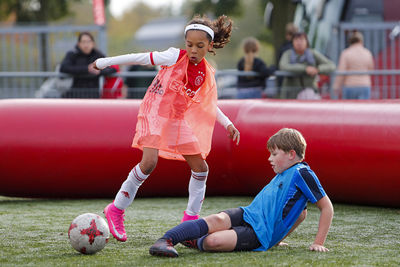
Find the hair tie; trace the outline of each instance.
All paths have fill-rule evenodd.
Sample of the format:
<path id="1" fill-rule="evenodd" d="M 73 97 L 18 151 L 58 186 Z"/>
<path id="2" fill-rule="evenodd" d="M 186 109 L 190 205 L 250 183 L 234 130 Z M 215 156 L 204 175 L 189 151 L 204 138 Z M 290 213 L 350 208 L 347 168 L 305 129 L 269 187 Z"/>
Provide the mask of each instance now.
<path id="1" fill-rule="evenodd" d="M 184 32 L 186 36 L 186 34 L 188 30 L 201 30 L 209 34 L 210 35 L 212 40 L 214 39 L 214 31 L 209 27 L 205 25 L 201 24 L 190 24 L 187 26 L 186 27 Z"/>

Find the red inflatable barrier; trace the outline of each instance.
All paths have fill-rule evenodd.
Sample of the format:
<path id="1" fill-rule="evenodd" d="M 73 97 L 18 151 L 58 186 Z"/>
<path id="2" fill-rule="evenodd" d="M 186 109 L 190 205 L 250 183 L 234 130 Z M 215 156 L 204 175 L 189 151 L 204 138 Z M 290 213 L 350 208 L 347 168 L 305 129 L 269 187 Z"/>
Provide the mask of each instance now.
<path id="1" fill-rule="evenodd" d="M 284 100 L 219 100 L 219 106 L 241 132 L 241 141 L 239 147 L 233 144 L 222 127 L 217 124 L 214 133 L 212 150 L 207 160 L 210 167 L 210 173 L 207 184 L 207 195 L 255 195 L 274 175 L 268 161 L 269 154 L 266 149 L 267 138 L 283 127 L 292 127 L 301 131 L 307 140 L 306 160 L 317 174 L 327 192 L 333 201 L 360 204 L 400 207 L 400 176 L 397 165 L 400 161 L 400 101 L 306 101 Z M 33 100 L 0 100 L 0 195 L 30 197 L 71 198 L 114 197 L 131 168 L 141 159 L 141 151 L 130 147 L 135 129 L 139 100 Z M 160 159 L 157 168 L 139 190 L 138 196 L 186 196 L 190 170 L 187 163 Z"/>

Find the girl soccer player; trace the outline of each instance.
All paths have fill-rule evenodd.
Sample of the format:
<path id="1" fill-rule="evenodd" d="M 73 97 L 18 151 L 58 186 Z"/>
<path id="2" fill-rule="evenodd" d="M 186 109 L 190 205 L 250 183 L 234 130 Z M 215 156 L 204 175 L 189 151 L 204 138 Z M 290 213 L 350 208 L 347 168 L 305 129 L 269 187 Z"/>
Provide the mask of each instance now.
<path id="1" fill-rule="evenodd" d="M 123 222 L 124 211 L 132 202 L 140 185 L 146 180 L 157 164 L 158 156 L 169 159 L 180 160 L 185 160 L 191 168 L 191 176 L 189 184 L 189 200 L 182 221 L 198 219 L 205 193 L 208 170 L 208 166 L 205 160 L 211 149 L 211 141 L 215 119 L 227 129 L 230 137 L 238 144 L 240 139 L 240 133 L 217 106 L 217 90 L 214 75 L 215 71 L 205 58 L 207 52 L 215 54 L 213 48 L 223 48 L 230 40 L 232 28 L 232 20 L 225 16 L 221 16 L 212 21 L 206 17 L 197 16 L 189 22 L 184 31 L 185 35 L 185 51 L 174 47 L 162 52 L 136 53 L 99 59 L 93 63 L 97 69 L 102 69 L 110 65 L 129 64 L 144 64 L 161 65 L 161 69 L 148 89 L 139 109 L 136 131 L 132 146 L 143 150 L 142 159 L 131 171 L 116 196 L 115 200 L 105 208 L 104 212 L 111 232 L 116 239 L 125 242 L 127 238 Z"/>

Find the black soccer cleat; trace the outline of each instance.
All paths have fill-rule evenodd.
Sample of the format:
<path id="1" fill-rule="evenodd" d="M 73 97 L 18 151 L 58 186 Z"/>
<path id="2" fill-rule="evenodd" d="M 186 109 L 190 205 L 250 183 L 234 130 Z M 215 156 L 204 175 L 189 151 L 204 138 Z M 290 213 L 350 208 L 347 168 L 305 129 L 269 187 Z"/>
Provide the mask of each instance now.
<path id="1" fill-rule="evenodd" d="M 157 240 L 155 244 L 150 247 L 149 252 L 150 254 L 154 256 L 169 257 L 178 257 L 178 253 L 174 247 L 170 239 L 161 238 Z"/>
<path id="2" fill-rule="evenodd" d="M 198 249 L 197 243 L 197 239 L 194 240 L 186 240 L 181 242 L 179 242 L 183 245 L 189 248 L 194 249 Z"/>

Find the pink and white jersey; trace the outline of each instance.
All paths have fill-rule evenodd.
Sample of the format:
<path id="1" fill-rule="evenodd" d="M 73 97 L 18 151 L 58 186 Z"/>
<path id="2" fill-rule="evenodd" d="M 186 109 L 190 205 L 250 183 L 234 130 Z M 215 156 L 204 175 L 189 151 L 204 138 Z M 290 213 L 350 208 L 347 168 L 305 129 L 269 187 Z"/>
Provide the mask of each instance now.
<path id="1" fill-rule="evenodd" d="M 205 79 L 206 67 L 203 59 L 200 63 L 196 64 L 189 62 L 187 71 L 188 77 L 188 81 L 185 80 L 183 81 L 186 85 L 185 90 L 188 96 L 193 97 L 200 88 L 204 82 Z M 148 57 L 144 56 L 143 61 L 144 63 L 154 65 L 169 66 L 173 65 L 186 54 L 186 50 L 179 49 L 170 47 L 168 50 L 161 52 L 156 51 L 154 52 L 150 52 Z"/>
<path id="2" fill-rule="evenodd" d="M 120 56 L 102 59 L 97 62 L 98 68 L 104 64 L 108 65 L 116 61 L 120 62 L 120 64 L 125 64 L 134 62 L 137 64 L 148 65 L 152 65 L 169 66 L 173 65 L 186 54 L 186 50 L 171 47 L 167 50 L 160 52 L 156 51 L 147 53 L 136 53 Z M 205 79 L 206 67 L 203 59 L 200 63 L 196 64 L 190 62 L 188 66 L 187 72 L 188 76 L 188 81 L 184 80 L 185 85 L 186 83 L 185 90 L 188 96 L 193 97 L 200 88 L 203 83 Z"/>
<path id="3" fill-rule="evenodd" d="M 101 58 L 96 61 L 96 65 L 100 70 L 108 66 L 113 65 L 127 64 L 129 65 L 133 64 L 148 65 L 167 66 L 171 66 L 175 64 L 186 54 L 186 50 L 184 50 L 172 47 L 162 52 L 157 51 L 141 53 L 132 53 L 113 57 Z M 204 83 L 206 72 L 206 68 L 204 58 L 200 63 L 196 64 L 189 62 L 187 70 L 187 75 L 188 81 L 184 80 L 186 94 L 193 98 Z M 217 121 L 226 128 L 232 123 L 222 112 L 218 107 L 217 109 Z"/>

